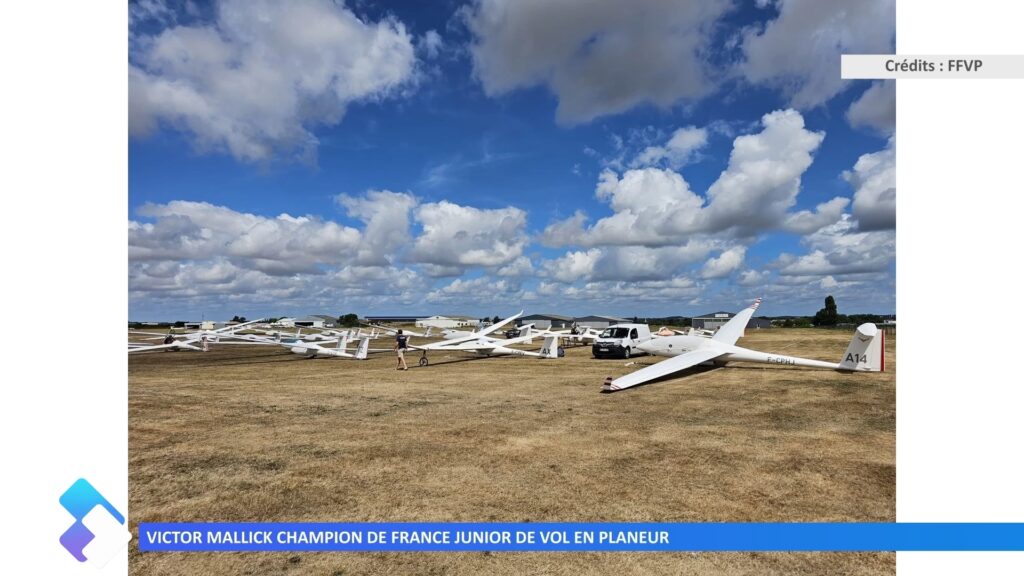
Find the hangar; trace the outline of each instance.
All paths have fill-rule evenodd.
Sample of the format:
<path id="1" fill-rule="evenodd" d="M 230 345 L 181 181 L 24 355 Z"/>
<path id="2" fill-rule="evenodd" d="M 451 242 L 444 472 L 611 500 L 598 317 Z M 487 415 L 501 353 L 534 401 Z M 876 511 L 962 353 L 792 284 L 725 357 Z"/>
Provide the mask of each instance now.
<path id="1" fill-rule="evenodd" d="M 473 326 L 477 324 L 478 319 L 461 316 L 441 316 L 437 315 L 415 321 L 415 325 L 422 328 L 431 327 L 440 329 L 457 328 L 467 326 Z"/>
<path id="2" fill-rule="evenodd" d="M 364 318 L 367 323 L 374 324 L 412 324 L 429 317 L 424 315 L 369 315 Z"/>
<path id="3" fill-rule="evenodd" d="M 574 321 L 573 317 L 553 314 L 532 314 L 534 315 L 525 316 L 518 318 L 516 322 L 517 326 L 522 326 L 528 324 L 533 324 L 536 329 L 555 329 L 570 328 Z"/>
<path id="4" fill-rule="evenodd" d="M 726 312 L 715 312 L 691 318 L 693 328 L 713 331 L 718 329 L 736 314 Z M 770 319 L 763 317 L 758 318 L 752 318 L 748 321 L 747 328 L 760 329 L 772 327 Z"/>
<path id="5" fill-rule="evenodd" d="M 312 315 L 297 319 L 293 322 L 296 327 L 327 328 L 332 328 L 336 326 L 337 318 L 333 316 L 325 315 Z"/>
<path id="6" fill-rule="evenodd" d="M 586 326 L 595 329 L 602 330 L 611 325 L 630 322 L 630 320 L 618 317 L 599 315 L 591 315 L 576 317 L 573 321 L 579 326 Z"/>

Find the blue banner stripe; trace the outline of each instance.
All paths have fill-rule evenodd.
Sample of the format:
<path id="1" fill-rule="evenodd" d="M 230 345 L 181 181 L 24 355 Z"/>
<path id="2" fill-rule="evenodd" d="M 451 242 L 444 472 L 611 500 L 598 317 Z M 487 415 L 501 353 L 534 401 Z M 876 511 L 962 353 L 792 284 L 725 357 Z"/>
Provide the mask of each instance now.
<path id="1" fill-rule="evenodd" d="M 186 552 L 207 551 L 1024 551 L 1024 523 L 536 523 L 139 523 L 138 549 L 145 552 L 168 551 Z"/>

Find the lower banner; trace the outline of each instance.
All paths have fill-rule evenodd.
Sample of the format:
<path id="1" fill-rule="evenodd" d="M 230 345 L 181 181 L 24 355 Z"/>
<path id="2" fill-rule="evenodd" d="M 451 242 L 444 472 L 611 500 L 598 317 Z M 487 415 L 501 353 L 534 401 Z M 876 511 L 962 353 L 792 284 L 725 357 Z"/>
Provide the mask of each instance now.
<path id="1" fill-rule="evenodd" d="M 352 551 L 1003 551 L 1024 551 L 1024 523 L 531 523 L 139 523 L 137 543 L 141 552 Z"/>

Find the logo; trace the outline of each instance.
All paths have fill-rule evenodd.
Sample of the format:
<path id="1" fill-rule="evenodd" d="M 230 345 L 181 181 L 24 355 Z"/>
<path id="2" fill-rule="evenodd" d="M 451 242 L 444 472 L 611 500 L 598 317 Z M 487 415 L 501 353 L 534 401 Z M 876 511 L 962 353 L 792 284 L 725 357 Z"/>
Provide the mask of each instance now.
<path id="1" fill-rule="evenodd" d="M 130 532 L 126 529 L 124 516 L 101 494 L 85 479 L 78 479 L 60 496 L 59 502 L 71 515 L 76 521 L 61 536 L 59 540 L 66 550 L 80 562 L 89 561 L 99 567 L 106 564 L 116 553 L 120 552 L 131 538 Z"/>

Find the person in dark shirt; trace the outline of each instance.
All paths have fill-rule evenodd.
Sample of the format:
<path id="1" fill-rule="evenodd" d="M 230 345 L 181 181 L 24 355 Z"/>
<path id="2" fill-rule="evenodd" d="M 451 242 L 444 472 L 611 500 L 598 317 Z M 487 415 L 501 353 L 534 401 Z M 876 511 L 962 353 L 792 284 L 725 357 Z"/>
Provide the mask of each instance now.
<path id="1" fill-rule="evenodd" d="M 402 370 L 408 370 L 404 356 L 404 354 L 407 348 L 407 342 L 408 338 L 400 328 L 397 332 L 395 347 L 398 359 L 398 365 L 397 369 Z"/>

